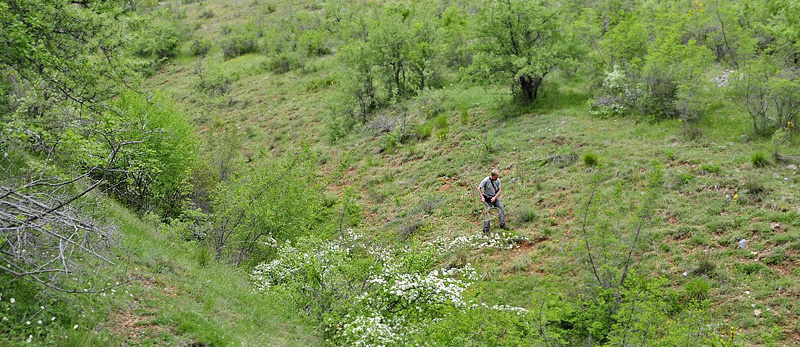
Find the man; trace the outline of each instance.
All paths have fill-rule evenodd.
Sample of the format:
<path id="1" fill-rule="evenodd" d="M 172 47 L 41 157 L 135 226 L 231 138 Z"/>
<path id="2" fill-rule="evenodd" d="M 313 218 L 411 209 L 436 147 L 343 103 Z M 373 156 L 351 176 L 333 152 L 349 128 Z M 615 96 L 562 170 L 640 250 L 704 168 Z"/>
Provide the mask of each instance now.
<path id="1" fill-rule="evenodd" d="M 485 203 L 490 207 L 497 207 L 499 210 L 500 229 L 508 230 L 508 229 L 505 223 L 505 215 L 504 206 L 500 200 L 500 196 L 502 191 L 501 182 L 499 176 L 499 172 L 494 168 L 489 175 L 481 181 L 479 188 L 481 195 L 481 201 Z M 488 232 L 490 225 L 490 221 L 484 221 L 484 232 Z"/>

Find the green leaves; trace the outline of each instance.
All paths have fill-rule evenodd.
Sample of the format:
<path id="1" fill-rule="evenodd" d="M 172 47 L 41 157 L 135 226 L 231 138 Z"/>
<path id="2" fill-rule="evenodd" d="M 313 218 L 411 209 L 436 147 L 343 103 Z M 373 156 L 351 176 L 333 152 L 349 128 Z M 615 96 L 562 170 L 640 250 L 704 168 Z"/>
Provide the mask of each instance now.
<path id="1" fill-rule="evenodd" d="M 563 24 L 557 12 L 557 6 L 538 1 L 511 0 L 513 1 L 493 1 L 478 14 L 475 23 L 475 31 L 477 38 L 475 63 L 471 69 L 474 74 L 495 81 L 504 79 L 512 81 L 513 90 L 523 103 L 530 103 L 535 101 L 545 76 L 557 68 L 565 64 L 575 52 L 575 47 L 567 42 L 562 31 Z"/>
<path id="2" fill-rule="evenodd" d="M 188 182 L 199 161 L 198 144 L 194 129 L 189 123 L 187 117 L 177 110 L 172 101 L 165 97 L 157 95 L 150 99 L 138 94 L 129 92 L 122 95 L 117 101 L 115 109 L 121 117 L 111 119 L 111 125 L 115 127 L 119 137 L 117 141 L 145 141 L 122 148 L 111 172 L 107 176 L 112 192 L 133 207 L 143 210 L 157 209 L 165 216 L 177 216 L 181 210 Z"/>
<path id="3" fill-rule="evenodd" d="M 233 254 L 238 263 L 253 256 L 261 260 L 268 250 L 264 248 L 263 241 L 270 237 L 282 241 L 296 239 L 326 225 L 323 219 L 325 209 L 322 203 L 322 196 L 315 180 L 316 176 L 314 156 L 307 151 L 293 155 L 261 162 L 245 174 L 230 181 L 221 183 L 214 195 L 212 205 L 214 210 L 215 238 L 218 254 Z"/>

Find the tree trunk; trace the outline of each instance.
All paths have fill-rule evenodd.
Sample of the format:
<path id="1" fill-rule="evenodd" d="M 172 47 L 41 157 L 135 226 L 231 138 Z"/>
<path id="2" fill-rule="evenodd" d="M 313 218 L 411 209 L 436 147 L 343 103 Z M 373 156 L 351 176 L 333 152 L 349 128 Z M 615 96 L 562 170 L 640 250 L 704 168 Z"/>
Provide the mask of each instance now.
<path id="1" fill-rule="evenodd" d="M 523 75 L 519 77 L 520 93 L 521 99 L 524 104 L 529 104 L 535 101 L 538 96 L 538 92 L 543 80 L 543 76 L 535 76 Z"/>

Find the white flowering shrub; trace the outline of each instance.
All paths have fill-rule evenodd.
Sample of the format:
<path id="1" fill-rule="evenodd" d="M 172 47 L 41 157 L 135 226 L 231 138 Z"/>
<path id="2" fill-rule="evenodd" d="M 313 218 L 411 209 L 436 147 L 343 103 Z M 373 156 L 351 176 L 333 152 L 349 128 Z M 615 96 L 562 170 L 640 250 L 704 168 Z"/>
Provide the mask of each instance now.
<path id="1" fill-rule="evenodd" d="M 526 310 L 518 307 L 490 306 L 468 298 L 466 293 L 471 284 L 479 278 L 477 271 L 468 263 L 458 267 L 440 268 L 436 266 L 446 255 L 456 250 L 471 249 L 510 249 L 527 240 L 508 234 L 478 234 L 452 238 L 438 238 L 420 245 L 391 248 L 373 244 L 361 234 L 351 230 L 336 240 L 322 242 L 310 240 L 299 244 L 287 243 L 278 247 L 276 259 L 259 265 L 251 272 L 256 291 L 266 292 L 286 290 L 293 294 L 296 305 L 313 318 L 323 323 L 325 336 L 336 344 L 352 346 L 379 346 L 402 345 L 409 343 L 409 339 L 428 324 L 443 319 L 455 311 L 466 313 L 475 310 L 490 310 L 513 315 L 524 315 Z"/>
<path id="2" fill-rule="evenodd" d="M 612 71 L 608 72 L 603 81 L 601 90 L 597 92 L 595 96 L 591 101 L 591 114 L 600 117 L 606 117 L 621 116 L 626 114 L 634 107 L 638 97 L 637 88 L 623 69 L 616 64 Z"/>
<path id="3" fill-rule="evenodd" d="M 537 289 L 530 298 L 531 308 L 487 304 L 476 299 L 477 290 L 471 287 L 481 277 L 470 263 L 446 266 L 444 260 L 454 253 L 463 251 L 512 249 L 529 240 L 509 234 L 469 235 L 452 238 L 441 237 L 418 244 L 390 247 L 379 244 L 360 233 L 349 230 L 343 235 L 327 242 L 308 238 L 296 243 L 269 241 L 276 250 L 276 257 L 271 261 L 257 266 L 251 274 L 256 290 L 264 293 L 279 292 L 288 293 L 296 307 L 321 325 L 322 334 L 332 345 L 351 346 L 513 346 L 528 345 L 567 346 L 581 344 L 589 338 L 597 340 L 624 341 L 633 335 L 645 336 L 659 346 L 685 345 L 687 336 L 695 336 L 702 345 L 719 341 L 718 325 L 711 324 L 704 308 L 698 307 L 685 308 L 668 306 L 671 290 L 663 279 L 644 277 L 632 274 L 624 287 L 600 290 L 587 297 L 569 298 L 544 288 Z M 666 333 L 659 327 L 671 326 Z"/>

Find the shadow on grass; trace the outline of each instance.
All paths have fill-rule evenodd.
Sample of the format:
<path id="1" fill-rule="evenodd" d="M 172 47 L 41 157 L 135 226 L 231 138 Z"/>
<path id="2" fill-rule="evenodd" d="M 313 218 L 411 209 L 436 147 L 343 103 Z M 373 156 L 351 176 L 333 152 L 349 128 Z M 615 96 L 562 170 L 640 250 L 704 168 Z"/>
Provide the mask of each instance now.
<path id="1" fill-rule="evenodd" d="M 548 85 L 545 85 L 538 98 L 532 103 L 526 105 L 521 103 L 517 98 L 509 97 L 499 99 L 493 108 L 493 112 L 503 119 L 509 119 L 524 115 L 535 115 L 552 113 L 559 110 L 583 107 L 592 94 L 587 90 L 573 88 L 568 86 L 562 87 L 554 82 Z"/>

